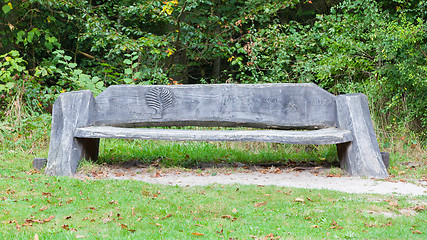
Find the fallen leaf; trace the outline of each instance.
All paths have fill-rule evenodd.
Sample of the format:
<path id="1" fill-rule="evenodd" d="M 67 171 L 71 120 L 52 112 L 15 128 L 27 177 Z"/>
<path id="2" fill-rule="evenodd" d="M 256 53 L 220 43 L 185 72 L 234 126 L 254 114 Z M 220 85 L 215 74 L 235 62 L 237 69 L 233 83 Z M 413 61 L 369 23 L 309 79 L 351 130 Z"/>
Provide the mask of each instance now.
<path id="1" fill-rule="evenodd" d="M 124 224 L 118 223 L 116 224 L 121 227 L 123 229 L 129 228 L 128 227 L 128 226 Z"/>
<path id="2" fill-rule="evenodd" d="M 274 234 L 271 233 L 267 235 L 263 238 L 261 239 L 263 240 L 267 240 L 278 239 L 282 238 L 280 236 L 274 237 Z"/>
<path id="3" fill-rule="evenodd" d="M 48 207 L 46 206 L 41 208 L 40 207 L 39 211 L 43 211 L 48 209 Z"/>
<path id="4" fill-rule="evenodd" d="M 383 227 L 391 226 L 392 224 L 392 222 L 390 221 L 387 223 L 382 224 L 382 228 Z"/>
<path id="5" fill-rule="evenodd" d="M 332 229 L 336 229 L 339 230 L 344 228 L 340 226 L 339 226 L 337 222 L 333 219 L 333 222 L 331 223 L 332 227 L 329 228 Z"/>
<path id="6" fill-rule="evenodd" d="M 399 207 L 398 202 L 394 200 L 393 200 L 389 202 L 389 206 L 395 207 Z"/>
<path id="7" fill-rule="evenodd" d="M 34 240 L 39 240 L 39 239 L 37 232 L 34 236 Z"/>
<path id="8" fill-rule="evenodd" d="M 377 225 L 372 223 L 366 224 L 368 223 L 364 223 L 365 227 L 370 227 L 368 228 L 373 227 L 377 227 Z"/>
<path id="9" fill-rule="evenodd" d="M 118 201 L 112 200 L 114 201 L 110 201 L 109 204 L 118 204 Z"/>
<path id="10" fill-rule="evenodd" d="M 104 224 L 108 222 L 112 221 L 112 219 L 108 218 L 104 218 L 103 221 Z"/>
<path id="11" fill-rule="evenodd" d="M 197 232 L 193 232 L 195 233 L 191 233 L 192 235 L 199 236 L 204 236 L 204 234 Z"/>
<path id="12" fill-rule="evenodd" d="M 167 218 L 172 217 L 172 214 L 168 214 L 168 215 L 162 218 L 162 220 L 166 219 Z"/>
<path id="13" fill-rule="evenodd" d="M 69 230 L 69 225 L 62 225 L 61 228 L 66 229 L 64 230 Z"/>
<path id="14" fill-rule="evenodd" d="M 72 218 L 72 216 L 66 216 L 65 219 L 67 220 Z"/>
<path id="15" fill-rule="evenodd" d="M 135 216 L 134 211 L 135 207 L 133 207 L 132 206 L 131 211 L 132 216 Z"/>
<path id="16" fill-rule="evenodd" d="M 45 219 L 44 218 L 44 222 L 48 222 L 52 220 L 52 219 L 56 217 L 53 215 L 49 216 L 49 218 Z"/>
<path id="17" fill-rule="evenodd" d="M 233 221 L 234 221 L 238 219 L 230 215 L 224 215 L 220 217 L 223 218 L 229 219 Z"/>
<path id="18" fill-rule="evenodd" d="M 84 238 L 86 236 L 82 235 L 76 235 L 76 238 Z"/>
<path id="19" fill-rule="evenodd" d="M 254 207 L 258 207 L 266 205 L 268 202 L 269 201 L 265 201 L 265 202 L 256 203 L 255 202 Z"/>
<path id="20" fill-rule="evenodd" d="M 232 212 L 235 213 L 237 213 L 239 211 L 235 208 L 233 208 Z"/>
<path id="21" fill-rule="evenodd" d="M 302 198 L 297 198 L 293 201 L 298 202 L 303 202 L 306 201 Z"/>
<path id="22" fill-rule="evenodd" d="M 422 234 L 422 232 L 418 230 L 416 230 L 412 232 L 414 233 L 412 234 Z"/>
<path id="23" fill-rule="evenodd" d="M 319 228 L 319 226 L 317 225 L 312 225 L 309 227 L 314 228 Z"/>
<path id="24" fill-rule="evenodd" d="M 332 175 L 334 174 L 329 174 L 325 177 L 341 177 L 341 175 L 340 174 Z"/>

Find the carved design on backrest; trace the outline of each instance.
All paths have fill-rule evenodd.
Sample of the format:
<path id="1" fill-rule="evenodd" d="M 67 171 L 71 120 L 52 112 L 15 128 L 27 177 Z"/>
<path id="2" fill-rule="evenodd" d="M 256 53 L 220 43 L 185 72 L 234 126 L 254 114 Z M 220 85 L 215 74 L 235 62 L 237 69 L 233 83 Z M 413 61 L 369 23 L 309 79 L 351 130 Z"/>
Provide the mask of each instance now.
<path id="1" fill-rule="evenodd" d="M 163 111 L 166 109 L 171 107 L 173 103 L 173 95 L 171 91 L 166 88 L 160 87 L 155 87 L 157 88 L 152 88 L 147 92 L 146 97 L 146 101 L 147 105 L 155 110 L 155 112 L 153 116 L 153 118 L 162 118 L 163 116 Z"/>
<path id="2" fill-rule="evenodd" d="M 287 110 L 290 112 L 296 112 L 298 111 L 298 107 L 296 103 L 294 102 L 289 102 L 287 106 Z"/>
<path id="3" fill-rule="evenodd" d="M 330 98 L 320 97 L 314 97 L 310 100 L 312 100 L 312 104 L 315 106 L 324 106 L 330 103 L 331 103 L 332 100 Z"/>
<path id="4" fill-rule="evenodd" d="M 111 86 L 96 97 L 96 124 L 100 125 L 133 126 L 160 126 L 169 125 L 184 126 L 188 124 L 195 125 L 213 126 L 218 124 L 229 126 L 267 127 L 272 126 L 283 129 L 305 127 L 327 127 L 336 126 L 336 111 L 335 96 L 312 84 L 256 84 L 252 85 L 240 84 L 185 85 L 173 86 L 125 85 Z"/>

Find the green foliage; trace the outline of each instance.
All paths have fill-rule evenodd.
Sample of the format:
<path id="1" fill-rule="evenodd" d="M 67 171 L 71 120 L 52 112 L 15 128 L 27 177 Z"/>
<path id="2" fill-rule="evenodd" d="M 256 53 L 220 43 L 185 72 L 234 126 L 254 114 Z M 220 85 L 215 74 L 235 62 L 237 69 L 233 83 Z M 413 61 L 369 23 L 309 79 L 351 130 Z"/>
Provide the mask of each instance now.
<path id="1" fill-rule="evenodd" d="M 6 54 L 19 66 L 25 66 L 24 70 L 10 67 L 0 77 L 0 90 L 9 93 L 16 81 L 12 77 L 26 70 L 34 87 L 42 93 L 50 91 L 43 102 L 43 110 L 60 91 L 91 89 L 97 94 L 109 85 L 120 84 L 220 83 L 313 82 L 335 94 L 362 92 L 368 95 L 376 122 L 383 129 L 411 129 L 427 140 L 427 102 L 426 64 L 427 58 L 426 27 L 427 1 L 375 0 L 314 1 L 282 0 L 199 0 L 161 1 L 136 0 L 99 1 L 69 0 L 59 2 L 51 0 L 5 1 L 2 5 L 0 24 L 0 44 L 1 64 L 9 64 L 5 59 Z M 5 99 L 0 105 L 5 105 Z"/>
<path id="2" fill-rule="evenodd" d="M 168 80 L 167 76 L 161 68 L 154 69 L 148 67 L 141 62 L 141 56 L 136 52 L 129 54 L 123 54 L 126 58 L 122 61 L 125 65 L 123 82 L 126 84 L 167 84 Z"/>
<path id="3" fill-rule="evenodd" d="M 14 50 L 6 54 L 0 55 L 0 93 L 5 92 L 7 93 L 15 86 L 17 78 L 19 78 L 19 74 L 23 74 L 26 68 L 24 64 L 27 63 L 20 56 L 18 51 Z"/>
<path id="4" fill-rule="evenodd" d="M 43 78 L 54 78 L 57 84 L 67 90 L 80 89 L 89 89 L 93 91 L 95 95 L 99 94 L 101 92 L 105 89 L 103 81 L 98 77 L 93 77 L 87 74 L 84 74 L 82 69 L 77 68 L 77 63 L 70 62 L 72 57 L 65 55 L 65 52 L 62 50 L 57 50 L 52 53 L 56 56 L 52 60 L 48 62 L 44 62 L 36 69 L 35 76 Z"/>
<path id="5" fill-rule="evenodd" d="M 318 15 L 313 25 L 303 25 L 297 22 L 292 22 L 272 25 L 265 28 L 256 29 L 247 34 L 245 45 L 238 43 L 232 48 L 236 54 L 229 58 L 235 74 L 228 74 L 236 80 L 249 83 L 260 82 L 314 82 L 336 94 L 358 92 L 365 92 L 371 99 L 373 112 L 380 124 L 385 123 L 394 128 L 400 126 L 417 131 L 422 138 L 426 139 L 427 115 L 427 85 L 425 68 L 427 59 L 426 51 L 427 47 L 425 42 L 426 24 L 421 17 L 409 20 L 407 11 L 401 11 L 393 15 L 380 9 L 375 1 L 345 1 L 331 9 L 331 14 Z"/>

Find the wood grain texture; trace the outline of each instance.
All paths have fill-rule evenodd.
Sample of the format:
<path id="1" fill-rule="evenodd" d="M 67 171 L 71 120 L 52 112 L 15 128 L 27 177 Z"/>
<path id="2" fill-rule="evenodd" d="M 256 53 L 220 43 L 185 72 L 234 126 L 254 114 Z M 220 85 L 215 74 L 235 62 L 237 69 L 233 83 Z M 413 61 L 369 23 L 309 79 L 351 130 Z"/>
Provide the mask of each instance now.
<path id="1" fill-rule="evenodd" d="M 317 130 L 305 131 L 268 130 L 191 130 L 169 129 L 143 128 L 125 128 L 105 126 L 93 126 L 91 127 L 77 128 L 74 134 L 75 137 L 82 138 L 108 138 L 131 139 L 158 140 L 181 141 L 249 141 L 271 142 L 294 144 L 314 144 L 318 145 L 329 144 L 336 144 L 352 141 L 352 135 L 350 131 L 336 128 L 330 128 Z"/>
<path id="2" fill-rule="evenodd" d="M 96 98 L 97 111 L 96 116 L 96 125 L 110 125 L 122 127 L 182 126 L 237 126 L 261 128 L 292 129 L 298 128 L 309 129 L 336 127 L 336 113 L 335 96 L 313 84 L 293 84 L 279 83 L 277 84 L 226 84 L 159 86 L 137 86 L 121 85 L 109 87 Z"/>
<path id="3" fill-rule="evenodd" d="M 369 112 L 367 98 L 362 94 L 350 94 L 336 97 L 314 84 L 290 84 L 279 83 L 250 85 L 240 84 L 185 85 L 177 86 L 141 86 L 127 85 L 111 86 L 94 99 L 90 91 L 73 92 L 61 94 L 54 105 L 50 146 L 46 173 L 53 175 L 73 175 L 81 158 L 97 158 L 100 138 L 136 139 L 182 141 L 253 141 L 295 144 L 337 144 L 339 158 L 342 166 L 353 175 L 376 177 L 387 177 L 388 175 L 382 160 Z M 241 127 L 261 128 L 270 130 L 184 130 L 161 128 L 138 128 L 160 126 Z M 289 131 L 302 128 L 309 131 Z"/>
<path id="4" fill-rule="evenodd" d="M 389 176 L 381 154 L 370 115 L 367 97 L 363 94 L 348 94 L 346 95 L 341 95 L 337 97 L 338 118 L 338 123 L 340 127 L 350 130 L 353 134 L 353 141 L 348 143 L 338 144 L 338 154 L 340 161 L 341 167 L 347 171 L 352 175 L 363 176 L 367 176 L 381 178 L 385 178 Z"/>

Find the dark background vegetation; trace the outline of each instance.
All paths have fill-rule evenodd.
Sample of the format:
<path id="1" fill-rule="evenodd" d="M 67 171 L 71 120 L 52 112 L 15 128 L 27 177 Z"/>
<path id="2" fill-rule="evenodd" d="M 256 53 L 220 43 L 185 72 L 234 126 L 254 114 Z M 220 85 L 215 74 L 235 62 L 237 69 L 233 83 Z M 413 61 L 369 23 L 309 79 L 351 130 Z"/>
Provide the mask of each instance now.
<path id="1" fill-rule="evenodd" d="M 20 131 L 31 125 L 25 121 L 27 115 L 38 116 L 50 111 L 50 106 L 60 92 L 84 89 L 90 89 L 96 94 L 112 84 L 173 84 L 224 83 L 313 82 L 334 94 L 362 92 L 368 96 L 377 132 L 384 133 L 402 132 L 411 134 L 422 141 L 427 139 L 427 30 L 426 25 L 427 1 L 379 0 L 279 0 L 181 0 L 177 1 L 121 0 L 104 1 L 96 0 L 6 0 L 1 2 L 0 19 L 0 115 L 2 122 L 16 122 Z"/>

